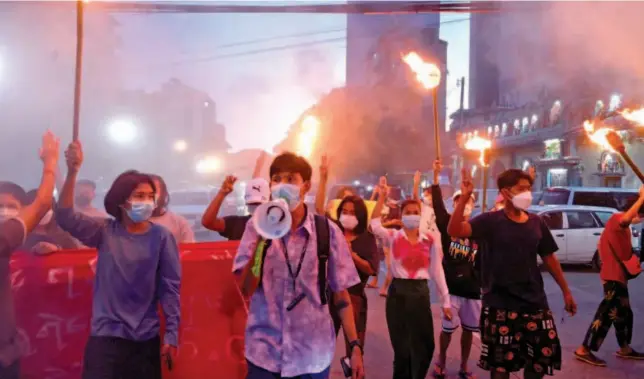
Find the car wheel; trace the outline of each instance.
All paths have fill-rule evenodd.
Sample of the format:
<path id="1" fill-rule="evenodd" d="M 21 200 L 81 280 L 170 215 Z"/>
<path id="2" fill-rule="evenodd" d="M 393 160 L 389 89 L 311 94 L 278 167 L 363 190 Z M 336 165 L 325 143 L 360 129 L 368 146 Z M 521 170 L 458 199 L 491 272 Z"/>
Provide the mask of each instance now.
<path id="1" fill-rule="evenodd" d="M 601 259 L 597 250 L 594 255 L 591 263 L 593 268 L 597 271 L 599 272 L 601 269 L 602 264 Z"/>

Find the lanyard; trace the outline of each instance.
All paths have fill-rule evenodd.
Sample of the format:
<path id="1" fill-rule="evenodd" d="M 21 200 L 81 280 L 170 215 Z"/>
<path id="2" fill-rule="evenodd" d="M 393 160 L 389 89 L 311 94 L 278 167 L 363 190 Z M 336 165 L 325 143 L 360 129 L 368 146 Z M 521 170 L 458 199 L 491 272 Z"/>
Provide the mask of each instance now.
<path id="1" fill-rule="evenodd" d="M 295 289 L 296 280 L 300 273 L 302 268 L 304 258 L 308 244 L 309 240 L 309 236 L 307 235 L 302 249 L 297 267 L 295 272 L 294 272 L 290 262 L 287 249 L 288 249 L 288 241 L 282 238 L 282 243 L 284 247 L 283 252 L 290 277 L 291 277 L 293 284 L 293 288 Z"/>

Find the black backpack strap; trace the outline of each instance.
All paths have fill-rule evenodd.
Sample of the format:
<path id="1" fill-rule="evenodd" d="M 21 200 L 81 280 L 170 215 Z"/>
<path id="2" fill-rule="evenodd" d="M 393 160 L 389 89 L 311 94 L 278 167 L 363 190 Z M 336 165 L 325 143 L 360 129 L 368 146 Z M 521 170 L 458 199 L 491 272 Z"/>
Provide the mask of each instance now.
<path id="1" fill-rule="evenodd" d="M 265 260 L 267 253 L 268 250 L 272 243 L 272 240 L 264 240 L 264 244 L 262 252 L 262 256 L 260 274 L 258 283 L 258 287 L 262 285 L 263 273 L 263 269 Z M 258 244 L 262 242 L 262 239 L 261 236 L 258 240 Z"/>
<path id="2" fill-rule="evenodd" d="M 330 253 L 330 229 L 328 220 L 325 216 L 315 215 L 315 223 L 317 243 L 318 267 L 318 279 L 319 291 L 321 302 L 324 306 L 328 303 L 327 286 L 327 263 Z"/>

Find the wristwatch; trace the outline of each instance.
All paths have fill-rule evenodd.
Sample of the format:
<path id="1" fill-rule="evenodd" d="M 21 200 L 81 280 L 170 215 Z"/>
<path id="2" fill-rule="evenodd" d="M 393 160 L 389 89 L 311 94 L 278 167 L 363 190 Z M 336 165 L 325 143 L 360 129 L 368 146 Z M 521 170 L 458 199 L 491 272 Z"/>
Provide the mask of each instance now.
<path id="1" fill-rule="evenodd" d="M 351 351 L 353 351 L 353 348 L 357 346 L 360 350 L 362 355 L 363 353 L 364 355 L 363 347 L 360 341 L 361 340 L 356 339 L 349 342 L 349 346 Z"/>

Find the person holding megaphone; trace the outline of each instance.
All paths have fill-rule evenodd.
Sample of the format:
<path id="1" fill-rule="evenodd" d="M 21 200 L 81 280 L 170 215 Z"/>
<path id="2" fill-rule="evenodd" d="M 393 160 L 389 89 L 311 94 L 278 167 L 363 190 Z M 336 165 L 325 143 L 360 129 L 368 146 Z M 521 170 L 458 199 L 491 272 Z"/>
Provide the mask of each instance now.
<path id="1" fill-rule="evenodd" d="M 272 201 L 259 206 L 248 223 L 233 263 L 233 272 L 241 276 L 242 292 L 251 297 L 245 337 L 245 355 L 248 365 L 247 379 L 254 379 L 271 377 L 325 379 L 329 378 L 331 362 L 334 356 L 336 336 L 328 302 L 332 301 L 337 310 L 351 348 L 349 375 L 353 378 L 363 378 L 362 346 L 358 338 L 348 288 L 361 283 L 347 242 L 338 226 L 317 215 L 303 203 L 303 198 L 311 188 L 312 167 L 304 158 L 291 153 L 283 153 L 275 158 L 270 167 L 270 181 Z"/>

